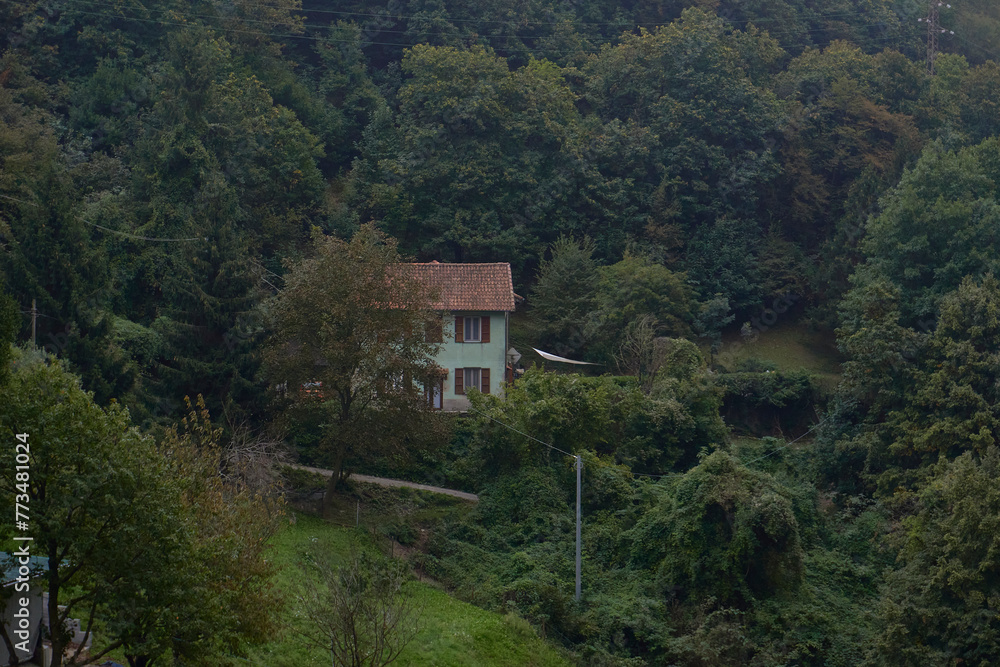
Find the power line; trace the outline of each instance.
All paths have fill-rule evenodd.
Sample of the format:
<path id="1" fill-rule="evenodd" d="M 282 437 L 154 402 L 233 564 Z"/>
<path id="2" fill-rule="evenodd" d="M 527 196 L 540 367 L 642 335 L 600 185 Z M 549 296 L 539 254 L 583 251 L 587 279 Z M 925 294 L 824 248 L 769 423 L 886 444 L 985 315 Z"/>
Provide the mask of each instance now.
<path id="1" fill-rule="evenodd" d="M 798 437 L 782 446 L 764 455 L 742 464 L 747 466 L 769 457 L 778 452 L 786 449 L 805 436 L 828 421 L 831 417 L 826 417 Z"/>
<path id="2" fill-rule="evenodd" d="M 680 19 L 664 22 L 591 22 L 575 20 L 562 20 L 554 19 L 547 21 L 518 21 L 518 26 L 554 27 L 568 23 L 574 26 L 620 26 L 624 31 L 634 27 L 647 28 L 660 28 L 669 26 Z M 340 12 L 328 10 L 300 10 L 306 13 L 327 13 L 376 18 L 386 18 L 396 20 L 421 20 L 426 21 L 432 18 L 418 15 L 404 15 L 351 12 Z M 761 17 L 742 19 L 736 19 L 715 15 L 728 24 L 756 25 L 760 23 L 787 23 L 789 19 Z M 450 17 L 443 19 L 448 24 L 463 23 L 510 25 L 508 21 L 484 19 L 463 19 Z M 802 23 L 809 23 L 820 20 L 842 17 L 857 16 L 857 12 L 852 11 L 817 15 L 812 17 L 798 17 Z M 537 35 L 500 34 L 491 36 L 514 38 L 537 38 Z M 376 32 L 385 33 L 410 34 L 411 31 L 380 29 Z M 883 25 L 884 21 L 859 24 L 865 26 Z M 319 26 L 307 22 L 303 25 L 312 28 L 324 28 L 328 26 Z M 829 26 L 805 31 L 809 32 L 829 30 Z M 453 30 L 450 34 L 459 35 L 464 34 Z"/>
<path id="3" fill-rule="evenodd" d="M 26 314 L 30 315 L 34 312 L 38 317 L 43 317 L 51 319 L 55 319 L 57 320 L 61 318 L 53 316 L 47 315 L 41 312 L 37 311 L 33 311 L 30 309 L 28 310 L 24 310 L 18 311 L 22 314 Z"/>
<path id="4" fill-rule="evenodd" d="M 355 40 L 305 35 L 298 33 L 281 33 L 221 26 L 211 26 L 152 18 L 131 17 L 113 13 L 72 8 L 63 8 L 60 12 L 65 13 L 104 17 L 109 19 L 187 28 L 219 30 L 225 32 L 263 37 L 299 39 L 325 43 L 355 43 Z M 420 16 L 402 15 L 394 16 L 383 14 L 329 10 L 309 10 L 305 13 L 324 13 L 353 16 L 401 19 L 424 19 Z M 242 22 L 284 26 L 302 26 L 308 30 L 323 30 L 329 27 L 295 21 L 269 21 L 245 18 Z M 674 22 L 657 23 L 647 22 L 609 23 L 576 21 L 575 25 L 621 25 L 626 31 L 631 27 L 664 27 Z M 188 14 L 167 10 L 146 9 L 150 11 L 182 18 L 223 20 L 225 17 L 203 14 Z M 739 20 L 724 18 L 727 23 L 758 24 L 772 22 L 787 22 L 786 19 L 759 17 Z M 536 39 L 539 35 L 488 34 L 476 36 L 489 39 Z M 413 42 L 392 42 L 365 40 L 366 45 L 386 46 L 406 48 L 414 46 Z M 804 23 L 841 16 L 856 15 L 856 12 L 841 12 L 802 18 Z M 486 23 L 506 23 L 485 19 L 448 19 L 449 22 Z M 783 50 L 817 45 L 813 43 L 784 44 L 778 43 Z M 867 38 L 868 42 L 890 41 L 896 38 L 892 34 Z M 411 34 L 409 30 L 379 29 L 379 33 L 406 35 Z M 858 24 L 859 28 L 885 25 L 883 20 Z M 529 21 L 521 24 L 536 25 L 556 25 L 560 22 Z M 457 31 L 439 31 L 449 36 L 462 37 L 470 36 Z M 18 0 L 0 0 L 0 2 L 28 7 L 29 5 Z M 803 30 L 803 34 L 825 31 L 829 28 L 820 27 Z M 566 55 L 573 51 L 565 50 L 554 55 Z M 91 5 L 101 6 L 98 2 Z"/>
<path id="5" fill-rule="evenodd" d="M 576 458 L 577 455 L 572 454 L 521 431 L 508 424 L 496 419 L 485 412 L 477 410 L 469 406 L 469 411 L 480 414 L 502 426 L 549 448 L 568 456 Z M 822 420 L 794 439 L 764 455 L 746 462 L 740 462 L 745 466 L 749 466 L 791 446 L 828 421 L 831 417 L 827 417 Z M 678 477 L 687 473 L 638 473 L 629 471 L 635 477 Z"/>
<path id="6" fill-rule="evenodd" d="M 743 466 L 747 467 L 759 461 L 769 457 L 778 452 L 788 448 L 811 432 L 819 427 L 829 420 L 829 416 L 810 428 L 805 432 L 796 438 L 764 455 L 746 462 L 740 462 Z M 684 476 L 687 473 L 665 473 L 661 474 L 645 473 L 638 473 L 632 472 L 633 477 L 654 477 L 659 478 Z"/>
<path id="7" fill-rule="evenodd" d="M 496 419 L 484 412 L 475 409 L 471 407 L 467 408 L 471 411 L 484 416 L 500 425 L 549 448 L 571 457 L 578 458 L 577 455 L 572 454 L 521 431 L 501 421 Z"/>
<path id="8" fill-rule="evenodd" d="M 516 20 L 519 26 L 553 26 L 562 24 L 567 22 L 579 26 L 615 26 L 664 27 L 674 22 L 587 21 L 576 19 L 568 21 L 563 17 L 544 20 Z M 359 12 L 355 11 L 299 8 L 295 11 L 302 15 L 314 15 L 318 14 L 348 17 L 379 18 L 397 20 L 433 20 L 439 17 L 411 14 L 398 14 L 386 12 Z M 278 21 L 259 19 L 241 18 L 241 22 L 271 25 L 304 26 L 312 28 L 328 28 L 298 20 Z M 445 17 L 444 21 L 448 23 L 464 23 L 510 25 L 514 21 L 499 19 Z M 853 10 L 817 14 L 796 17 L 805 22 L 828 19 L 857 16 L 857 12 Z M 787 18 L 775 18 L 761 17 L 745 19 L 732 19 L 719 16 L 724 20 L 731 23 L 755 24 L 773 22 L 788 22 Z M 178 16 L 216 19 L 225 18 L 217 15 L 186 13 L 178 12 L 168 9 L 158 9 L 144 8 L 148 11 Z M 272 5 L 246 3 L 247 9 L 273 9 L 278 7 Z M 98 6 L 103 4 L 97 0 L 84 0 Z M 381 30 L 378 32 L 406 32 Z M 110 16 L 120 16 L 113 14 L 106 14 Z"/>
<path id="9" fill-rule="evenodd" d="M 38 204 L 11 196 L 4 194 L 0 194 L 0 198 L 4 198 L 10 200 L 23 204 L 29 205 L 31 206 L 38 207 Z"/>
<path id="10" fill-rule="evenodd" d="M 281 37 L 303 39 L 314 41 L 334 43 L 353 43 L 355 40 L 340 40 L 331 38 L 313 37 L 290 33 L 277 33 L 218 26 L 207 26 L 191 23 L 123 16 L 119 14 L 70 8 L 64 8 L 60 12 L 67 13 L 104 17 L 117 20 L 186 28 L 219 30 L 226 32 L 252 35 L 262 37 Z M 389 46 L 409 47 L 413 44 L 375 42 L 367 42 L 371 44 Z M 0 0 L 5 3 L 18 5 L 27 7 L 28 5 L 17 0 Z M 170 12 L 171 15 L 186 18 L 186 15 L 175 12 Z"/>
<path id="11" fill-rule="evenodd" d="M 158 238 L 142 236 L 105 227 L 101 225 L 80 219 L 80 221 L 105 231 L 121 235 L 132 239 L 157 242 L 185 242 L 207 240 L 207 238 L 201 237 L 179 238 Z"/>

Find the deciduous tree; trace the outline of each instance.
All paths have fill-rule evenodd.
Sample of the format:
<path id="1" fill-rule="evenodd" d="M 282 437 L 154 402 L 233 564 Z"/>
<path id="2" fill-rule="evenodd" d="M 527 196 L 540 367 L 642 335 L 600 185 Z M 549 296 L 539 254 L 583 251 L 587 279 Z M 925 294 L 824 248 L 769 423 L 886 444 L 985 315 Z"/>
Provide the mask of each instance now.
<path id="1" fill-rule="evenodd" d="M 631 533 L 634 563 L 656 568 L 660 585 L 673 588 L 682 598 L 714 596 L 722 603 L 742 605 L 796 587 L 803 576 L 803 552 L 791 494 L 769 475 L 746 468 L 726 452 L 716 451 L 680 478 L 664 480 L 668 490 L 658 505 L 645 515 Z"/>
<path id="2" fill-rule="evenodd" d="M 176 485 L 186 529 L 178 553 L 156 566 L 139 568 L 130 581 L 131 588 L 119 591 L 104 611 L 107 626 L 121 641 L 131 667 L 149 667 L 169 654 L 173 660 L 204 667 L 234 663 L 233 656 L 245 656 L 248 646 L 270 640 L 277 628 L 283 600 L 270 583 L 276 564 L 267 558 L 267 545 L 278 529 L 284 506 L 274 483 L 250 483 L 248 463 L 230 459 L 219 442 L 222 431 L 212 425 L 202 397 L 194 406 L 187 400 L 188 413 L 179 424 L 169 429 L 157 448 L 167 465 L 167 478 Z"/>
<path id="3" fill-rule="evenodd" d="M 302 565 L 303 577 L 297 599 L 304 629 L 300 632 L 310 644 L 329 653 L 333 666 L 354 667 L 382 667 L 395 661 L 404 647 L 415 637 L 418 626 L 419 611 L 403 587 L 410 576 L 404 564 L 375 556 L 367 552 L 352 551 L 347 563 L 338 565 L 325 553 L 308 554 Z"/>
<path id="4" fill-rule="evenodd" d="M 0 405 L 0 436 L 8 443 L 24 442 L 23 451 L 28 453 L 28 470 L 20 480 L 11 473 L 0 480 L 3 505 L 12 517 L 15 499 L 30 508 L 24 533 L 33 536 L 32 549 L 48 563 L 43 579 L 47 591 L 54 666 L 84 664 L 79 650 L 63 655 L 72 636 L 64 629 L 68 618 L 79 618 L 84 631 L 92 632 L 97 611 L 128 589 L 134 594 L 136 585 L 149 570 L 181 565 L 185 530 L 177 487 L 171 483 L 165 460 L 156 451 L 153 442 L 130 426 L 127 412 L 116 403 L 102 410 L 59 361 L 35 352 L 16 350 L 8 397 Z M 124 644 L 122 636 L 107 637 L 102 650 L 91 655 L 88 662 Z M 0 449 L 0 461 L 11 471 L 15 470 L 15 446 Z"/>
<path id="5" fill-rule="evenodd" d="M 341 477 L 357 465 L 360 457 L 399 454 L 433 440 L 439 433 L 420 384 L 432 382 L 439 372 L 432 358 L 438 347 L 424 333 L 434 320 L 430 289 L 402 271 L 395 241 L 369 224 L 362 227 L 349 242 L 317 235 L 314 241 L 314 257 L 292 264 L 283 289 L 269 306 L 273 329 L 267 360 L 271 382 L 284 386 L 292 402 L 318 401 L 326 417 L 321 436 L 321 462 L 334 470 L 325 496 L 328 504 Z M 304 394 L 301 389 L 306 382 L 319 383 L 319 393 Z"/>

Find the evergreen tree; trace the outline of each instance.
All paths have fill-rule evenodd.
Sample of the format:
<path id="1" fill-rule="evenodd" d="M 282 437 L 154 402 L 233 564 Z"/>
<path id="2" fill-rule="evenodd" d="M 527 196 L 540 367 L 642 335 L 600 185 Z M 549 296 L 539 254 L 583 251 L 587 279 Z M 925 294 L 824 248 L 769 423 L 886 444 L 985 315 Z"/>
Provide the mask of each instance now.
<path id="1" fill-rule="evenodd" d="M 597 262 L 593 259 L 594 244 L 588 237 L 579 242 L 567 237 L 561 237 L 551 248 L 551 258 L 541 262 L 534 285 L 529 297 L 532 334 L 536 337 L 536 345 L 559 355 L 583 355 L 588 345 L 583 332 L 595 309 L 598 274 Z"/>

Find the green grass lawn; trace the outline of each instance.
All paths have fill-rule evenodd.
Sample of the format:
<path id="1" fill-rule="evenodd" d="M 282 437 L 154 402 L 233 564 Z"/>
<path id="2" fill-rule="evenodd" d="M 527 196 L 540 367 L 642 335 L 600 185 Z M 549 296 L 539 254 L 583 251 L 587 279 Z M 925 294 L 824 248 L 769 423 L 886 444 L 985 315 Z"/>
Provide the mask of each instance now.
<path id="1" fill-rule="evenodd" d="M 571 664 L 560 652 L 540 639 L 526 622 L 519 618 L 492 613 L 458 600 L 427 584 L 414 581 L 407 585 L 421 611 L 419 633 L 393 665 L 406 666 L 462 667 L 471 666 L 561 666 Z M 372 549 L 371 537 L 362 530 L 338 527 L 311 516 L 296 513 L 296 522 L 283 528 L 273 541 L 272 556 L 281 568 L 275 583 L 284 590 L 291 590 L 303 575 L 296 564 L 305 549 L 325 549 L 345 561 L 353 548 Z M 290 628 L 281 636 L 256 650 L 249 663 L 258 667 L 324 667 L 330 664 L 328 653 L 307 648 Z"/>
<path id="2" fill-rule="evenodd" d="M 464 667 L 472 665 L 519 666 L 558 666 L 571 664 L 554 649 L 543 642 L 527 622 L 514 615 L 502 616 L 460 601 L 428 585 L 413 584 L 413 593 L 417 601 L 424 609 L 422 628 L 418 636 L 405 648 L 398 661 L 400 665 L 436 667 Z"/>
<path id="3" fill-rule="evenodd" d="M 787 371 L 803 369 L 811 372 L 824 387 L 831 389 L 839 382 L 842 358 L 836 347 L 835 335 L 831 332 L 819 332 L 797 323 L 783 320 L 767 330 L 760 332 L 755 342 L 745 343 L 736 330 L 724 336 L 724 343 L 716 361 L 731 370 L 741 361 L 750 358 L 772 362 L 780 371 Z"/>

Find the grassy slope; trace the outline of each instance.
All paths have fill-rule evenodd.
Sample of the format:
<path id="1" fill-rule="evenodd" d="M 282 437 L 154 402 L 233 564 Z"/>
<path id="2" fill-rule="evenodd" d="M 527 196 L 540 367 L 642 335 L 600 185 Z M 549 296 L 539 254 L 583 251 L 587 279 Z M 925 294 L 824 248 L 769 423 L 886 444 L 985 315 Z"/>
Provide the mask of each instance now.
<path id="1" fill-rule="evenodd" d="M 427 584 L 412 582 L 409 587 L 422 609 L 420 633 L 406 648 L 395 665 L 450 667 L 483 666 L 512 667 L 526 665 L 542 667 L 569 665 L 568 661 L 536 635 L 529 625 L 520 619 L 492 613 L 455 599 Z M 313 517 L 298 514 L 296 523 L 283 529 L 275 538 L 273 556 L 282 567 L 277 580 L 279 586 L 288 590 L 301 575 L 296 565 L 299 554 L 307 548 L 325 548 L 342 557 L 349 555 L 353 543 L 362 548 L 370 548 L 370 541 L 364 532 L 334 526 Z M 260 667 L 317 667 L 329 665 L 329 657 L 322 652 L 305 647 L 290 631 L 259 649 L 250 664 Z M 290 609 L 286 616 L 293 618 Z"/>
<path id="2" fill-rule="evenodd" d="M 723 346 L 718 356 L 718 362 L 732 369 L 741 361 L 751 357 L 774 363 L 779 370 L 786 371 L 804 369 L 814 374 L 822 385 L 832 389 L 840 379 L 840 364 L 842 359 L 836 347 L 835 336 L 831 333 L 816 332 L 803 325 L 794 322 L 780 321 L 766 331 L 760 332 L 755 342 L 744 343 L 738 333 L 734 331 L 725 336 Z"/>

